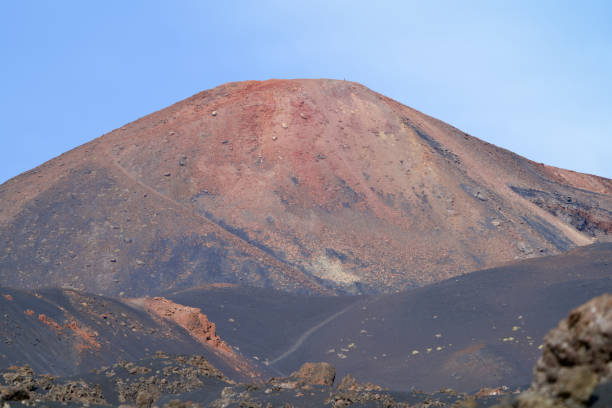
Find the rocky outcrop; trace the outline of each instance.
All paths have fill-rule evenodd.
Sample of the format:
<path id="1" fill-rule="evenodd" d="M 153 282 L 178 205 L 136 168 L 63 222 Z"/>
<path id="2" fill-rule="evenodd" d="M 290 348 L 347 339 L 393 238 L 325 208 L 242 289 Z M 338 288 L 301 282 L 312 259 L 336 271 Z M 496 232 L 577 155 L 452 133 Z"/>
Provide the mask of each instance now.
<path id="1" fill-rule="evenodd" d="M 173 302 L 163 297 L 146 298 L 144 302 L 147 311 L 163 319 L 172 321 L 187 330 L 192 337 L 202 343 L 211 346 L 216 349 L 228 353 L 233 353 L 230 348 L 216 333 L 216 328 L 214 323 L 209 321 L 206 315 L 202 313 L 200 309 L 182 305 Z"/>
<path id="2" fill-rule="evenodd" d="M 88 406 L 188 408 L 210 407 L 215 408 L 244 407 L 328 407 L 332 408 L 369 407 L 406 408 L 410 407 L 471 408 L 491 405 L 491 396 L 472 396 L 447 389 L 431 394 L 418 391 L 400 393 L 390 392 L 372 384 L 360 384 L 352 375 L 346 375 L 337 387 L 333 386 L 335 372 L 334 367 L 326 363 L 306 363 L 300 370 L 286 378 L 272 379 L 266 383 L 236 383 L 230 380 L 201 355 L 172 355 L 157 351 L 153 356 L 130 362 L 123 361 L 93 370 L 86 374 L 61 378 L 36 374 L 29 366 L 13 367 L 0 372 L 0 407 L 29 406 L 61 406 L 66 408 Z"/>
<path id="3" fill-rule="evenodd" d="M 335 379 L 335 367 L 325 362 L 309 362 L 304 364 L 303 364 L 299 370 L 291 374 L 290 378 L 297 380 L 301 383 L 315 385 L 321 385 L 332 386 Z"/>
<path id="4" fill-rule="evenodd" d="M 530 389 L 519 396 L 512 406 L 520 408 L 543 407 L 557 407 L 580 408 L 590 406 L 595 399 L 593 392 L 598 385 L 612 381 L 612 295 L 606 294 L 595 298 L 575 309 L 554 329 L 549 332 L 545 338 L 543 352 L 534 369 L 534 378 Z"/>
<path id="5" fill-rule="evenodd" d="M 369 383 L 359 383 L 355 377 L 350 374 L 346 374 L 337 387 L 338 390 L 349 391 L 382 391 L 382 387 L 375 384 Z"/>
<path id="6" fill-rule="evenodd" d="M 335 367 L 325 362 L 307 362 L 302 365 L 298 371 L 294 372 L 288 377 L 271 378 L 266 382 L 276 389 L 298 389 L 302 387 L 309 389 L 312 386 L 333 386 L 335 378 Z"/>
<path id="7" fill-rule="evenodd" d="M 157 402 L 160 397 L 192 392 L 201 389 L 211 392 L 216 392 L 222 387 L 234 384 L 201 355 L 175 356 L 158 351 L 154 356 L 133 362 L 119 362 L 110 366 L 93 370 L 87 374 L 61 378 L 37 374 L 28 366 L 14 366 L 0 372 L 0 406 L 28 406 L 65 406 L 69 407 L 96 406 L 136 406 L 140 408 L 148 408 Z"/>
<path id="8" fill-rule="evenodd" d="M 130 302 L 134 305 L 138 305 L 145 308 L 147 312 L 161 319 L 175 323 L 186 330 L 190 336 L 202 344 L 209 347 L 237 372 L 251 379 L 260 380 L 260 371 L 239 353 L 235 351 L 224 341 L 217 335 L 215 324 L 209 320 L 207 316 L 198 308 L 178 304 L 170 300 L 163 297 L 153 297 L 155 298 L 133 299 Z"/>
<path id="9" fill-rule="evenodd" d="M 588 401 L 593 390 L 598 383 L 611 380 L 612 348 L 612 295 L 606 294 L 592 300 L 572 311 L 567 318 L 561 321 L 558 327 L 550 331 L 546 337 L 542 356 L 535 367 L 532 387 L 535 391 L 557 399 L 565 400 L 568 406 L 580 406 Z"/>
<path id="10" fill-rule="evenodd" d="M 570 225 L 576 229 L 593 237 L 597 237 L 603 240 L 607 240 L 612 231 L 612 212 L 608 209 L 598 207 L 595 201 L 588 196 L 576 198 L 571 195 L 563 195 L 556 192 L 549 192 L 533 189 L 527 189 L 511 186 L 512 190 L 524 198 Z"/>
<path id="11" fill-rule="evenodd" d="M 56 378 L 46 375 L 41 375 L 37 376 L 31 368 L 27 366 L 14 366 L 3 372 L 0 381 L 0 401 L 5 401 L 8 403 L 2 406 L 11 406 L 8 402 L 20 401 L 23 404 L 29 402 L 33 405 L 38 406 L 41 401 L 50 401 L 61 402 L 62 404 L 71 403 L 77 406 L 88 406 L 91 404 L 97 405 L 106 404 L 100 386 L 96 384 L 90 384 L 82 379 L 56 380 Z"/>

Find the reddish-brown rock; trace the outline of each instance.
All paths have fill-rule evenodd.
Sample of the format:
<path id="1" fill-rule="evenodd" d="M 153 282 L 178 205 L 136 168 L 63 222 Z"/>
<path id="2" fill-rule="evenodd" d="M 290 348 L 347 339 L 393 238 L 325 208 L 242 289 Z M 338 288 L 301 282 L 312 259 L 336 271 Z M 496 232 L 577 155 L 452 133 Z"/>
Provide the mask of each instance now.
<path id="1" fill-rule="evenodd" d="M 298 381 L 304 384 L 333 386 L 335 378 L 335 367 L 325 362 L 307 362 L 301 366 L 299 370 L 291 374 L 290 378 Z"/>
<path id="2" fill-rule="evenodd" d="M 612 380 L 612 295 L 606 294 L 595 298 L 572 311 L 567 318 L 561 321 L 558 327 L 550 331 L 545 338 L 543 352 L 535 367 L 532 388 L 538 392 L 549 396 L 571 400 L 575 404 L 587 401 L 593 389 L 598 383 Z"/>
<path id="3" fill-rule="evenodd" d="M 144 303 L 146 310 L 163 319 L 171 321 L 177 324 L 187 330 L 191 336 L 200 342 L 215 348 L 226 353 L 232 353 L 231 349 L 216 333 L 216 329 L 215 324 L 209 321 L 206 315 L 202 313 L 200 309 L 192 307 L 177 304 L 163 297 L 145 298 Z"/>
<path id="4" fill-rule="evenodd" d="M 140 307 L 144 307 L 147 312 L 161 319 L 175 323 L 186 330 L 190 336 L 202 344 L 208 347 L 219 356 L 237 372 L 252 379 L 260 380 L 261 373 L 254 365 L 245 359 L 242 355 L 235 351 L 224 341 L 216 334 L 216 327 L 200 309 L 175 303 L 170 300 L 163 297 L 155 297 L 153 298 L 135 299 L 129 300 L 129 302 Z"/>
<path id="5" fill-rule="evenodd" d="M 612 295 L 605 294 L 591 300 L 575 309 L 545 336 L 542 355 L 534 369 L 534 378 L 530 389 L 524 392 L 513 402 L 509 401 L 496 407 L 503 408 L 537 408 L 541 407 L 560 408 L 587 408 L 599 398 L 592 396 L 598 384 L 612 381 Z"/>

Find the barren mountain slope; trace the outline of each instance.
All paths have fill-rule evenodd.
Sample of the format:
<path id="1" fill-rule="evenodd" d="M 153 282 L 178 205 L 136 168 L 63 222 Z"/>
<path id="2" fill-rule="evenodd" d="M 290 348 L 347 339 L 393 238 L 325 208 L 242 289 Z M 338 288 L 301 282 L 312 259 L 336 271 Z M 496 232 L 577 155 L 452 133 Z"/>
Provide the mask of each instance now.
<path id="1" fill-rule="evenodd" d="M 541 353 L 539 346 L 550 327 L 571 310 L 591 298 L 612 291 L 612 243 L 600 243 L 575 249 L 563 254 L 513 262 L 502 267 L 473 272 L 466 275 L 423 287 L 377 297 L 312 297 L 290 294 L 274 294 L 271 290 L 248 288 L 197 288 L 166 294 L 175 302 L 200 308 L 216 323 L 220 336 L 237 347 L 247 356 L 256 356 L 276 372 L 286 374 L 296 370 L 306 361 L 325 361 L 335 366 L 339 378 L 348 372 L 361 381 L 372 382 L 394 390 L 418 389 L 432 391 L 450 387 L 459 391 L 474 392 L 483 387 L 526 387 L 532 380 L 532 368 Z"/>
<path id="2" fill-rule="evenodd" d="M 230 83 L 199 94 L 100 137 L 0 186 L 0 280 L 3 285 L 30 288 L 61 285 L 110 294 L 140 295 L 213 282 L 232 282 L 314 293 L 331 293 L 338 289 L 366 292 L 393 291 L 522 258 L 562 252 L 576 246 L 609 239 L 612 228 L 612 180 L 540 165 L 482 141 L 352 82 L 329 80 L 272 80 Z"/>
<path id="3" fill-rule="evenodd" d="M 38 372 L 56 375 L 73 375 L 122 361 L 137 359 L 153 355 L 157 352 L 198 354 L 205 356 L 229 377 L 238 380 L 258 381 L 263 371 L 256 360 L 247 360 L 216 334 L 214 325 L 199 309 L 187 307 L 156 298 L 150 299 L 131 299 L 127 304 L 114 299 L 71 290 L 49 289 L 33 292 L 0 287 L 0 308 L 2 315 L 0 322 L 0 369 L 26 364 Z M 159 308 L 170 303 L 170 308 Z M 163 310 L 163 315 L 156 313 Z"/>
<path id="4" fill-rule="evenodd" d="M 268 289 L 229 285 L 212 285 L 163 293 L 164 297 L 116 299 L 69 290 L 51 289 L 32 291 L 0 288 L 0 369 L 27 364 L 41 373 L 72 375 L 122 360 L 136 360 L 152 356 L 157 352 L 202 354 L 230 378 L 251 382 L 290 374 L 307 361 L 327 361 L 336 367 L 338 378 L 349 372 L 360 380 L 399 390 L 421 389 L 432 391 L 448 387 L 463 391 L 476 391 L 482 387 L 525 386 L 531 381 L 532 367 L 540 353 L 539 346 L 546 331 L 570 310 L 591 297 L 612 291 L 612 243 L 600 243 L 571 250 L 564 254 L 515 262 L 502 267 L 476 272 L 423 287 L 381 296 L 307 296 Z"/>

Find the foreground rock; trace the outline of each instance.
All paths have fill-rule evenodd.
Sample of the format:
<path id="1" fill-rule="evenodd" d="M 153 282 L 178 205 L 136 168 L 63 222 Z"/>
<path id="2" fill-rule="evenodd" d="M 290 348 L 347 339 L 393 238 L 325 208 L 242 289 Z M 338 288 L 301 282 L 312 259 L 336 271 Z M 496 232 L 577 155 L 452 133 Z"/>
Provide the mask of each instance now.
<path id="1" fill-rule="evenodd" d="M 79 405 L 106 405 L 107 401 L 103 397 L 99 384 L 91 384 L 81 379 L 74 379 L 63 381 L 56 381 L 55 377 L 44 375 L 40 376 L 36 376 L 29 366 L 23 366 L 21 367 L 13 367 L 2 374 L 2 378 L 0 381 L 0 401 L 5 401 L 5 406 L 9 402 L 29 403 L 36 404 L 42 400 L 47 401 L 66 403 L 73 403 Z"/>
<path id="2" fill-rule="evenodd" d="M 29 406 L 61 407 L 92 406 L 116 406 L 146 408 L 151 407 L 202 407 L 225 408 L 254 407 L 384 407 L 388 408 L 429 407 L 472 407 L 477 403 L 486 408 L 499 400 L 497 398 L 485 397 L 477 398 L 447 390 L 432 394 L 417 392 L 391 392 L 372 384 L 363 384 L 350 375 L 345 376 L 338 386 L 334 386 L 335 368 L 327 363 L 307 363 L 289 377 L 272 379 L 266 383 L 237 384 L 227 378 L 201 356 L 173 356 L 158 352 L 155 356 L 132 362 L 121 362 L 76 377 L 58 378 L 46 375 L 36 375 L 29 366 L 13 367 L 0 374 L 0 404 L 1 408 Z"/>
<path id="3" fill-rule="evenodd" d="M 512 406 L 521 408 L 542 407 L 562 407 L 577 408 L 594 406 L 605 397 L 599 394 L 606 389 L 605 384 L 611 381 L 612 355 L 612 295 L 606 294 L 595 298 L 572 311 L 567 318 L 561 321 L 557 327 L 549 332 L 545 338 L 543 352 L 534 369 L 534 378 L 530 389 L 519 396 Z"/>
<path id="4" fill-rule="evenodd" d="M 29 366 L 13 367 L 0 375 L 0 400 L 9 406 L 15 403 L 35 406 L 48 405 L 55 402 L 77 406 L 92 405 L 114 406 L 124 404 L 141 407 L 150 407 L 164 396 L 180 395 L 204 388 L 214 395 L 233 383 L 226 378 L 202 356 L 170 356 L 163 353 L 158 353 L 153 357 L 135 362 L 121 362 L 76 377 L 58 378 L 47 375 L 36 375 Z"/>

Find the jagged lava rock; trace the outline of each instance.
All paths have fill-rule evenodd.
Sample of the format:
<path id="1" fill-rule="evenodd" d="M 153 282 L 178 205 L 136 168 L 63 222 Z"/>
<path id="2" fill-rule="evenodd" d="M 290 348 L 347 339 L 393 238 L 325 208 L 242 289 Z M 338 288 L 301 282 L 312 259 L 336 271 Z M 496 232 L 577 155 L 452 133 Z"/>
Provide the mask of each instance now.
<path id="1" fill-rule="evenodd" d="M 542 355 L 535 367 L 532 388 L 538 392 L 555 397 L 564 397 L 584 402 L 588 400 L 594 387 L 599 383 L 612 380 L 612 295 L 606 294 L 595 298 L 572 311 L 567 318 L 561 321 L 558 327 L 550 331 L 546 336 Z"/>
<path id="2" fill-rule="evenodd" d="M 335 378 L 335 367 L 325 362 L 308 362 L 303 364 L 299 370 L 291 374 L 290 378 L 297 380 L 305 384 L 333 386 Z"/>
<path id="3" fill-rule="evenodd" d="M 598 400 L 610 401 L 610 381 L 612 377 L 612 295 L 604 294 L 593 299 L 575 309 L 545 336 L 542 355 L 534 367 L 534 378 L 529 390 L 522 393 L 515 401 L 500 405 L 500 407 L 534 408 L 538 407 L 563 408 L 581 408 L 593 406 L 609 406 L 596 404 Z M 607 386 L 597 388 L 601 383 Z M 602 391 L 605 395 L 596 395 Z"/>

